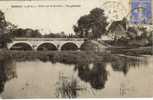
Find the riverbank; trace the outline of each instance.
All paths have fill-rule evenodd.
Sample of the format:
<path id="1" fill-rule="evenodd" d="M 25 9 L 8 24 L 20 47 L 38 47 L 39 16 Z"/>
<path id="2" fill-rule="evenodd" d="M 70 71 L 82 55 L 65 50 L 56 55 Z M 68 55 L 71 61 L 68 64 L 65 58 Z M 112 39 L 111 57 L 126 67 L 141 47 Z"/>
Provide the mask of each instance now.
<path id="1" fill-rule="evenodd" d="M 134 56 L 147 55 L 153 55 L 153 47 L 151 46 L 147 46 L 149 47 L 144 47 L 130 48 L 124 48 L 118 47 L 120 48 L 114 47 L 106 49 L 111 52 L 113 54 L 122 54 Z"/>
<path id="2" fill-rule="evenodd" d="M 40 60 L 44 62 L 50 61 L 50 62 L 54 63 L 61 62 L 59 63 L 72 64 L 84 63 L 101 62 L 110 62 L 117 58 L 118 57 L 122 56 L 122 58 L 126 58 L 135 59 L 133 60 L 137 59 L 137 56 L 148 55 L 152 55 L 152 48 L 145 48 L 147 49 L 142 48 L 137 50 L 136 49 L 132 49 L 128 50 L 124 49 L 119 49 L 107 50 L 107 52 L 102 52 L 84 51 L 36 51 L 16 51 L 4 50 L 0 50 L 0 59 L 1 61 L 5 59 L 5 60 L 10 59 L 20 62 L 21 61 L 31 61 Z"/>
<path id="3" fill-rule="evenodd" d="M 52 63 L 60 62 L 69 64 L 82 63 L 86 62 L 87 63 L 94 62 L 98 62 L 104 60 L 104 58 L 105 58 L 109 55 L 111 54 L 105 53 L 98 53 L 87 51 L 89 52 L 81 51 L 61 51 L 63 52 L 57 51 L 36 51 L 38 52 L 32 51 L 11 51 L 3 50 L 1 51 L 0 52 L 0 60 L 3 59 L 8 59 L 10 58 L 16 61 L 29 61 L 40 60 L 44 62 L 49 61 L 54 62 Z"/>

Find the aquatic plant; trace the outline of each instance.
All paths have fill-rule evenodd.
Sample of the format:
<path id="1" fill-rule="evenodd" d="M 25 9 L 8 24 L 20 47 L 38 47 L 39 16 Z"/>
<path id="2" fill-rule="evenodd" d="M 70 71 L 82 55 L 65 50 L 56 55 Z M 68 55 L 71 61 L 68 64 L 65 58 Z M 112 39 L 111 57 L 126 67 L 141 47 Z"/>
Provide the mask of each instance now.
<path id="1" fill-rule="evenodd" d="M 62 75 L 60 75 L 59 80 L 58 84 L 57 82 L 56 96 L 56 97 L 61 98 L 74 98 L 78 97 L 78 95 L 77 91 L 84 89 L 80 87 L 76 78 L 73 77 L 71 78 L 66 77 Z"/>

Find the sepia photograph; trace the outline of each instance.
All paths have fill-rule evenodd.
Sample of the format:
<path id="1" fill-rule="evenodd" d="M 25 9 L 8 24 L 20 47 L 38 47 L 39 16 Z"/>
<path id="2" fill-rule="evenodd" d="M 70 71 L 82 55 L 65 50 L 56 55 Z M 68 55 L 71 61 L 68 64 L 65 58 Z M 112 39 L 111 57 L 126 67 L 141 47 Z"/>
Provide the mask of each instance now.
<path id="1" fill-rule="evenodd" d="M 5 99 L 23 99 L 50 98 L 48 99 L 57 98 L 153 98 L 153 10 L 153 0 L 0 0 L 0 98 Z"/>

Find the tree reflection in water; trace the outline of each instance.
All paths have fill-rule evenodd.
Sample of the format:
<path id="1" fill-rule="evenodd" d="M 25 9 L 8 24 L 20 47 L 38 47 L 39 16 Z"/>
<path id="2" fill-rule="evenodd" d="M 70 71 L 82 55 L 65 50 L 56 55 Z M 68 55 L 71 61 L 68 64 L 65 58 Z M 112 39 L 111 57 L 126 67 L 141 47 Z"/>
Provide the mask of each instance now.
<path id="1" fill-rule="evenodd" d="M 138 57 L 129 57 L 123 56 L 125 57 L 115 56 L 110 63 L 111 63 L 111 65 L 114 71 L 119 71 L 124 73 L 125 76 L 128 72 L 131 66 L 132 67 L 139 67 L 140 66 L 140 62 L 143 63 L 147 64 L 146 63 L 144 59 L 143 60 Z"/>
<path id="2" fill-rule="evenodd" d="M 97 89 L 103 89 L 105 87 L 105 83 L 107 80 L 107 76 L 108 74 L 106 70 L 106 66 L 105 65 L 107 64 L 101 63 L 94 63 L 92 67 L 92 69 L 90 65 L 91 64 L 76 64 L 75 69 L 78 70 L 78 75 L 80 78 L 82 80 L 86 82 L 89 82 L 91 84 L 92 88 Z"/>
<path id="3" fill-rule="evenodd" d="M 107 64 L 110 63 L 114 71 L 118 71 L 122 72 L 126 75 L 131 67 L 138 67 L 143 63 L 144 64 L 146 63 L 144 59 L 140 59 L 141 57 L 134 57 L 123 55 L 125 56 L 115 55 L 108 55 L 104 56 L 100 56 L 101 58 L 95 61 L 98 61 L 96 62 L 92 62 L 88 63 L 88 61 L 78 62 L 77 61 L 72 65 L 75 65 L 75 69 L 78 73 L 78 77 L 83 81 L 90 83 L 91 87 L 95 89 L 101 89 L 105 88 L 106 81 L 108 80 L 108 72 L 106 69 Z M 17 76 L 16 72 L 16 68 L 13 61 L 10 56 L 5 56 L 2 58 L 0 58 L 0 94 L 3 92 L 5 83 L 9 80 L 16 77 Z M 62 86 L 62 92 L 60 89 L 60 93 L 62 93 L 62 97 L 66 96 L 70 98 L 74 98 L 78 96 L 77 91 L 80 90 L 85 89 L 80 86 L 78 86 L 78 84 L 76 80 L 73 80 L 69 79 L 72 81 L 63 80 L 62 83 L 61 88 Z M 54 63 L 54 59 L 53 61 L 50 57 L 47 57 L 47 59 L 43 61 L 50 61 L 53 63 Z M 61 60 L 60 63 L 69 64 L 71 64 L 70 63 L 63 60 Z M 67 61 L 70 59 L 67 58 L 65 59 L 68 59 Z M 59 57 L 60 59 L 60 56 Z M 141 64 L 140 63 L 141 61 Z"/>
<path id="4" fill-rule="evenodd" d="M 0 94 L 4 91 L 4 87 L 6 82 L 7 81 L 13 78 L 17 77 L 15 66 L 13 65 L 14 63 L 10 57 L 6 56 L 2 59 L 0 59 Z"/>
<path id="5" fill-rule="evenodd" d="M 115 71 L 119 71 L 124 73 L 124 75 L 126 75 L 131 67 L 139 67 L 140 64 L 141 66 L 140 62 L 143 63 L 147 63 L 143 61 L 145 60 L 144 59 L 142 60 L 141 61 L 140 57 L 136 57 L 120 56 L 115 56 L 117 55 L 110 57 L 110 59 L 104 59 L 103 61 L 99 62 L 94 62 L 93 64 L 83 63 L 75 64 L 75 70 L 78 71 L 78 75 L 80 79 L 86 82 L 89 82 L 92 88 L 97 89 L 101 89 L 105 88 L 105 84 L 108 78 L 108 71 L 106 70 L 106 66 L 109 62 L 111 65 L 113 70 Z"/>

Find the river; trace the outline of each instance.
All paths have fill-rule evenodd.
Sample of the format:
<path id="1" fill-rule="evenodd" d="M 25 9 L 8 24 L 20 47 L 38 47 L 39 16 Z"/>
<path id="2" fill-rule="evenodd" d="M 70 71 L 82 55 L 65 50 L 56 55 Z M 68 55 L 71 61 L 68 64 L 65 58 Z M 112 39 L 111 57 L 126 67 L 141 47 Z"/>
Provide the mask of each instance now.
<path id="1" fill-rule="evenodd" d="M 43 62 L 39 60 L 32 61 L 16 62 L 10 60 L 4 61 L 0 61 L 1 76 L 0 77 L 0 97 L 3 98 L 60 98 L 81 98 L 114 97 L 153 97 L 153 56 L 148 56 L 138 57 L 134 60 L 130 58 L 125 58 L 120 57 L 116 57 L 116 59 L 111 62 L 107 61 L 94 63 L 89 63 L 69 64 L 55 63 L 47 62 Z"/>

